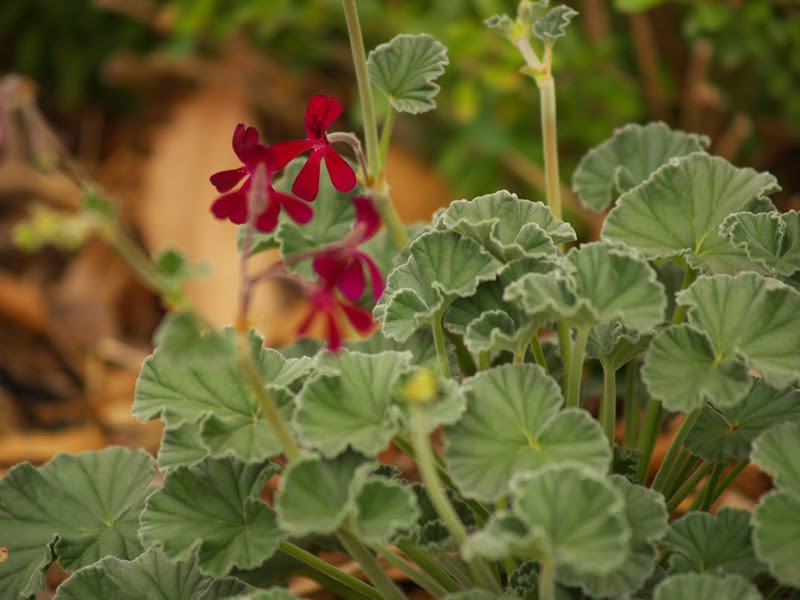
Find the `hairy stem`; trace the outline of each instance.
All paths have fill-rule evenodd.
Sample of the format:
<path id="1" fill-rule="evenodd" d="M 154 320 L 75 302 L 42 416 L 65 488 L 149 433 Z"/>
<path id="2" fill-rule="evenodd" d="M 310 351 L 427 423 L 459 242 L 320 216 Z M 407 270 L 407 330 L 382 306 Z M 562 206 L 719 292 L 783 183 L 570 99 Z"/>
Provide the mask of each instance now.
<path id="1" fill-rule="evenodd" d="M 531 339 L 530 346 L 535 359 L 537 364 L 542 367 L 546 374 L 549 374 L 549 371 L 543 349 L 537 333 Z"/>
<path id="2" fill-rule="evenodd" d="M 448 592 L 453 593 L 460 591 L 462 588 L 451 575 L 434 560 L 427 552 L 412 544 L 407 542 L 401 542 L 396 545 L 401 551 L 434 578 L 438 584 Z"/>
<path id="3" fill-rule="evenodd" d="M 547 204 L 554 216 L 560 220 L 562 215 L 561 204 L 559 169 L 557 145 L 556 110 L 555 82 L 552 75 L 537 80 L 541 101 L 541 117 L 544 151 L 544 157 L 546 192 Z"/>
<path id="4" fill-rule="evenodd" d="M 380 144 L 380 161 L 381 169 L 385 171 L 389 145 L 396 115 L 396 111 L 390 102 L 387 107 L 387 113 L 381 133 Z"/>
<path id="5" fill-rule="evenodd" d="M 610 446 L 613 452 L 616 429 L 616 370 L 612 369 L 605 361 L 601 361 L 604 375 L 604 384 L 600 407 L 600 423 L 604 431 L 609 442 Z"/>
<path id="6" fill-rule="evenodd" d="M 402 572 L 412 581 L 435 598 L 446 596 L 448 591 L 444 588 L 432 577 L 424 571 L 422 571 L 411 563 L 399 556 L 389 548 L 377 546 L 373 548 L 375 552 L 389 564 Z"/>
<path id="7" fill-rule="evenodd" d="M 380 592 L 384 600 L 405 600 L 405 596 L 389 577 L 372 554 L 347 527 L 341 527 L 337 532 L 337 538 L 349 555 L 358 562 L 367 577 Z"/>
<path id="8" fill-rule="evenodd" d="M 442 376 L 448 380 L 452 378 L 447 354 L 444 339 L 442 324 L 443 314 L 435 316 L 431 324 L 432 328 L 437 356 Z"/>
<path id="9" fill-rule="evenodd" d="M 678 488 L 687 478 L 692 472 L 701 460 L 698 456 L 694 456 L 687 452 L 684 453 L 688 457 L 685 461 L 683 467 L 679 469 L 674 469 L 667 481 L 663 490 L 665 498 L 669 499 L 674 495 Z"/>
<path id="10" fill-rule="evenodd" d="M 681 503 L 696 487 L 702 479 L 715 464 L 711 462 L 705 462 L 696 469 L 674 494 L 670 498 L 667 503 L 667 509 L 670 513 L 676 509 Z"/>
<path id="11" fill-rule="evenodd" d="M 554 562 L 548 559 L 540 561 L 540 565 L 538 583 L 538 600 L 555 600 L 556 596 L 556 568 Z"/>
<path id="12" fill-rule="evenodd" d="M 384 183 L 383 187 L 379 189 L 375 188 L 368 188 L 367 192 L 372 198 L 385 226 L 386 226 L 393 243 L 397 249 L 403 249 L 409 242 L 409 238 L 404 226 L 390 198 L 388 186 Z"/>
<path id="13" fill-rule="evenodd" d="M 650 462 L 659 430 L 660 430 L 664 412 L 661 402 L 651 397 L 646 408 L 643 425 L 638 440 L 638 448 L 643 451 L 639 461 L 637 476 L 640 483 L 644 485 L 648 474 Z"/>
<path id="14" fill-rule="evenodd" d="M 590 329 L 578 329 L 576 333 L 575 341 L 569 361 L 567 389 L 566 392 L 566 408 L 579 408 L 581 404 L 581 378 L 586 347 L 588 342 Z"/>
<path id="15" fill-rule="evenodd" d="M 673 468 L 675 460 L 679 454 L 683 443 L 702 412 L 702 406 L 686 414 L 684 419 L 674 437 L 658 471 L 652 485 L 652 489 L 658 491 L 662 491 L 664 484 L 671 468 Z"/>
<path id="16" fill-rule="evenodd" d="M 718 483 L 723 472 L 727 465 L 727 461 L 723 461 L 715 464 L 706 487 L 702 502 L 700 507 L 702 511 L 709 511 L 717 496 L 715 494 Z"/>
<path id="17" fill-rule="evenodd" d="M 712 503 L 716 501 L 719 497 L 735 480 L 742 471 L 747 467 L 750 462 L 748 458 L 742 458 L 736 465 L 720 483 L 716 487 Z"/>
<path id="18" fill-rule="evenodd" d="M 624 392 L 624 433 L 623 446 L 630 449 L 636 445 L 638 438 L 641 413 L 640 404 L 635 392 L 638 367 L 638 362 L 634 360 L 626 364 Z"/>

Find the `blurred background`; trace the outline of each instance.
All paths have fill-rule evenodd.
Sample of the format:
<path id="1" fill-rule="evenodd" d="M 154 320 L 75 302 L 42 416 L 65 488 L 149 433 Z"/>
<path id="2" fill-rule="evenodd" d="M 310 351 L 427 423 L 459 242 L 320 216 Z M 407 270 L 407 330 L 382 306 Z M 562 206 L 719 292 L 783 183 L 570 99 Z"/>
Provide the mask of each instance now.
<path id="1" fill-rule="evenodd" d="M 156 450 L 161 433 L 158 424 L 140 425 L 129 416 L 135 379 L 164 308 L 99 239 L 26 251 L 14 243 L 16 227 L 32 215 L 46 222 L 54 212 L 69 216 L 80 204 L 75 178 L 95 179 L 118 204 L 123 227 L 150 253 L 172 244 L 183 248 L 192 261 L 209 263 L 212 273 L 192 284 L 191 293 L 199 309 L 221 326 L 233 320 L 238 281 L 234 225 L 213 220 L 208 209 L 216 194 L 207 179 L 213 172 L 239 166 L 230 146 L 234 126 L 241 121 L 257 126 L 268 141 L 303 138 L 303 115 L 308 98 L 317 92 L 340 97 L 347 109 L 333 129 L 360 131 L 358 101 L 340 1 L 334 0 L 12 0 L 0 6 L 0 452 L 0 475 L 22 459 L 42 463 L 61 450 L 76 451 L 120 443 Z M 559 135 L 566 213 L 585 240 L 596 236 L 601 217 L 582 210 L 568 193 L 571 174 L 581 156 L 623 124 L 661 119 L 675 127 L 710 135 L 713 151 L 739 165 L 774 172 L 784 188 L 774 199 L 781 210 L 800 209 L 800 5 L 796 1 L 762 0 L 573 0 L 568 3 L 581 13 L 555 49 Z M 448 47 L 450 64 L 440 82 L 437 110 L 418 117 L 398 116 L 387 172 L 401 216 L 408 222 L 425 219 L 453 199 L 470 198 L 504 188 L 531 199 L 543 199 L 538 94 L 533 81 L 517 72 L 523 64 L 515 48 L 481 22 L 496 13 L 515 14 L 515 0 L 359 0 L 359 9 L 368 50 L 399 33 L 430 33 Z M 290 341 L 303 301 L 280 288 L 265 286 L 256 302 L 255 323 L 273 344 Z M 755 496 L 767 483 L 755 476 L 743 494 Z"/>

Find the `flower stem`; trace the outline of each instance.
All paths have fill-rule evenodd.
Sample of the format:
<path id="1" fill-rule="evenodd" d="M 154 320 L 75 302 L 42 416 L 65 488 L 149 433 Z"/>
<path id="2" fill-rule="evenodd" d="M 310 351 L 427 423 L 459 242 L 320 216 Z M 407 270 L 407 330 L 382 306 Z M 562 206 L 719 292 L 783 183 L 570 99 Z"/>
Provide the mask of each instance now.
<path id="1" fill-rule="evenodd" d="M 561 203 L 559 169 L 557 146 L 556 110 L 555 82 L 551 75 L 536 80 L 540 92 L 541 106 L 541 117 L 544 152 L 545 179 L 547 204 L 554 216 L 560 220 L 562 216 Z"/>
<path id="2" fill-rule="evenodd" d="M 587 328 L 577 330 L 575 340 L 570 359 L 568 370 L 568 375 L 566 395 L 566 408 L 579 408 L 581 404 L 581 378 L 586 347 L 588 342 L 589 335 L 591 330 Z"/>
<path id="3" fill-rule="evenodd" d="M 400 550 L 430 575 L 443 588 L 448 592 L 453 593 L 460 591 L 462 587 L 448 573 L 445 569 L 440 566 L 427 552 L 408 542 L 400 542 L 396 545 Z"/>
<path id="4" fill-rule="evenodd" d="M 637 476 L 640 483 L 644 485 L 648 474 L 649 466 L 657 437 L 660 430 L 664 412 L 661 402 L 651 397 L 646 408 L 643 425 L 638 440 L 638 448 L 643 451 L 639 461 Z"/>
<path id="5" fill-rule="evenodd" d="M 609 442 L 610 446 L 613 452 L 616 429 L 616 370 L 612 369 L 605 361 L 601 361 L 604 375 L 604 384 L 600 407 L 600 423 L 604 431 Z"/>
<path id="6" fill-rule="evenodd" d="M 301 548 L 287 541 L 283 541 L 279 543 L 281 551 L 321 573 L 366 596 L 375 600 L 382 600 L 382 595 L 377 589 L 348 574 Z"/>
<path id="7" fill-rule="evenodd" d="M 684 419 L 674 437 L 658 471 L 651 487 L 657 491 L 661 491 L 663 488 L 670 470 L 673 468 L 676 459 L 680 452 L 683 443 L 702 412 L 702 406 L 686 414 Z"/>
<path id="8" fill-rule="evenodd" d="M 549 559 L 544 559 L 539 562 L 540 567 L 537 587 L 538 589 L 538 600 L 555 600 L 556 596 L 556 571 L 555 564 Z"/>
<path id="9" fill-rule="evenodd" d="M 405 600 L 405 596 L 389 577 L 372 554 L 358 539 L 346 525 L 337 529 L 337 538 L 347 552 L 360 566 L 369 580 L 379 591 L 385 600 Z"/>
<path id="10" fill-rule="evenodd" d="M 625 380 L 624 391 L 624 434 L 623 445 L 627 448 L 631 448 L 635 446 L 638 438 L 641 412 L 640 405 L 635 392 L 638 367 L 637 361 L 633 360 L 626 365 Z"/>
<path id="11" fill-rule="evenodd" d="M 387 107 L 387 113 L 381 133 L 380 142 L 380 162 L 381 168 L 385 173 L 387 155 L 396 115 L 396 111 L 390 102 Z"/>
<path id="12" fill-rule="evenodd" d="M 448 380 L 452 378 L 447 354 L 445 345 L 442 325 L 443 313 L 442 314 L 436 315 L 431 323 L 434 338 L 435 346 L 440 368 L 443 377 Z"/>
<path id="13" fill-rule="evenodd" d="M 250 345 L 247 335 L 240 333 L 237 337 L 236 358 L 237 366 L 246 379 L 257 399 L 264 417 L 276 438 L 287 460 L 291 461 L 297 459 L 300 455 L 300 450 L 294 439 L 286 427 L 274 401 L 267 391 L 254 363 L 250 350 Z"/>
<path id="14" fill-rule="evenodd" d="M 408 245 L 409 241 L 409 237 L 402 222 L 399 217 L 389 196 L 388 186 L 384 185 L 384 188 L 380 190 L 373 188 L 368 189 L 367 193 L 373 198 L 376 208 L 380 214 L 383 221 L 396 248 L 401 249 Z"/>
<path id="15" fill-rule="evenodd" d="M 169 291 L 164 288 L 161 278 L 150 257 L 115 223 L 103 230 L 105 238 L 141 282 L 153 292 L 163 295 Z"/>
<path id="16" fill-rule="evenodd" d="M 670 513 L 676 509 L 681 503 L 695 488 L 702 479 L 715 464 L 711 462 L 705 462 L 697 468 L 676 492 L 672 495 L 667 503 L 667 509 Z"/>
<path id="17" fill-rule="evenodd" d="M 372 549 L 390 565 L 401 571 L 412 581 L 435 598 L 439 598 L 448 594 L 448 590 L 444 588 L 433 578 L 427 573 L 414 566 L 413 564 L 402 558 L 390 549 L 382 546 L 376 546 Z"/>
<path id="18" fill-rule="evenodd" d="M 546 374 L 549 374 L 549 371 L 543 349 L 537 333 L 532 336 L 530 344 L 531 349 L 537 364 L 542 367 L 542 368 Z"/>
<path id="19" fill-rule="evenodd" d="M 426 422 L 427 417 L 425 407 L 421 405 L 416 404 L 411 406 L 411 439 L 419 469 L 420 475 L 425 486 L 432 504 L 459 548 L 464 544 L 467 538 L 467 532 L 446 494 L 437 473 L 435 463 L 431 451 Z M 489 591 L 500 592 L 500 586 L 493 576 L 490 569 L 483 559 L 475 558 L 467 562 L 478 584 Z"/>

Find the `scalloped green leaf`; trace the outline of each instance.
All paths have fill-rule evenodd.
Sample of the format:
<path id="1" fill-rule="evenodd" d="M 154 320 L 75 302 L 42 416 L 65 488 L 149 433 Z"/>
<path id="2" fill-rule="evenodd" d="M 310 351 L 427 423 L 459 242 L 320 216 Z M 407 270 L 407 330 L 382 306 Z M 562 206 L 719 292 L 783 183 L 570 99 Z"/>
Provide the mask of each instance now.
<path id="1" fill-rule="evenodd" d="M 372 477 L 362 487 L 356 499 L 355 510 L 352 523 L 359 538 L 368 544 L 387 545 L 399 532 L 410 530 L 418 521 L 420 513 L 414 492 L 407 484 L 381 477 Z"/>
<path id="2" fill-rule="evenodd" d="M 370 81 L 387 96 L 392 106 L 398 111 L 414 114 L 426 112 L 435 108 L 436 104 L 433 99 L 441 89 L 434 81 L 444 73 L 444 67 L 449 64 L 446 47 L 428 34 L 411 35 L 406 33 L 395 36 L 390 42 L 378 46 L 370 52 L 367 61 L 367 67 Z"/>
<path id="3" fill-rule="evenodd" d="M 767 430 L 754 441 L 751 460 L 774 478 L 777 486 L 800 498 L 800 467 L 796 458 L 800 455 L 800 423 L 793 422 L 777 425 Z"/>
<path id="4" fill-rule="evenodd" d="M 642 379 L 651 395 L 664 403 L 667 410 L 688 412 L 701 407 L 707 399 L 721 406 L 733 406 L 744 398 L 749 388 L 747 369 L 735 359 L 718 360 L 708 336 L 687 323 L 669 327 L 658 334 L 652 342 L 647 352 L 641 373 Z"/>
<path id="5" fill-rule="evenodd" d="M 494 279 L 502 266 L 476 242 L 450 231 L 431 231 L 422 235 L 411 244 L 409 260 L 391 272 L 387 278 L 385 291 L 374 310 L 375 319 L 382 323 L 382 331 L 386 336 L 402 342 L 409 338 L 417 329 L 440 317 L 453 300 L 474 294 L 480 282 Z"/>
<path id="6" fill-rule="evenodd" d="M 208 330 L 208 327 L 199 316 L 191 312 L 181 312 L 179 313 L 168 313 L 159 325 L 154 335 L 154 343 L 162 353 L 170 355 L 173 360 L 196 365 L 231 365 L 235 359 L 235 347 L 233 338 L 223 332 Z"/>
<path id="7" fill-rule="evenodd" d="M 558 38 L 563 36 L 567 27 L 578 12 L 570 7 L 561 5 L 553 8 L 535 22 L 533 28 L 534 35 L 541 40 L 547 46 L 552 47 Z"/>
<path id="8" fill-rule="evenodd" d="M 229 457 L 221 459 L 207 459 L 191 467 L 179 467 L 166 476 L 162 488 L 148 497 L 145 509 L 141 514 L 139 537 L 145 547 L 160 547 L 171 560 L 185 560 L 196 553 L 198 568 L 204 573 L 219 577 L 225 575 L 234 567 L 245 569 L 256 567 L 272 556 L 287 535 L 277 526 L 275 512 L 258 497 L 267 479 L 280 470 L 276 463 L 246 464 Z"/>
<path id="9" fill-rule="evenodd" d="M 749 390 L 745 399 L 731 407 L 723 408 L 706 405 L 684 443 L 685 448 L 695 455 L 712 462 L 720 462 L 744 458 L 750 455 L 753 440 L 760 434 L 773 426 L 789 421 L 800 421 L 800 390 L 793 388 L 774 389 L 759 379 L 753 378 Z"/>
<path id="10" fill-rule="evenodd" d="M 770 173 L 760 173 L 748 168 L 736 168 L 724 159 L 701 153 L 695 153 L 673 160 L 660 168 L 642 184 L 622 194 L 606 219 L 602 232 L 602 238 L 624 243 L 636 248 L 648 259 L 685 256 L 692 268 L 711 270 L 715 272 L 738 270 L 743 252 L 731 244 L 720 232 L 720 226 L 730 214 L 744 211 L 761 213 L 766 203 L 766 196 L 780 189 L 775 178 Z"/>
<path id="11" fill-rule="evenodd" d="M 727 574 L 737 574 L 749 579 L 763 569 L 755 556 L 751 540 L 751 512 L 744 510 L 724 507 L 714 515 L 702 512 L 692 512 L 672 523 L 662 542 L 673 552 L 670 558 L 670 573 L 689 572 Z"/>
<path id="12" fill-rule="evenodd" d="M 754 527 L 753 540 L 756 556 L 767 565 L 771 573 L 782 583 L 800 588 L 800 562 L 797 558 L 800 552 L 800 521 L 797 517 L 800 512 L 800 496 L 777 489 L 762 496 L 754 511 L 753 518 Z"/>
<path id="13" fill-rule="evenodd" d="M 203 444 L 200 435 L 200 426 L 190 423 L 186 423 L 176 427 L 164 429 L 161 442 L 157 456 L 157 462 L 160 470 L 165 473 L 179 466 L 190 466 L 207 457 L 208 451 Z"/>
<path id="14" fill-rule="evenodd" d="M 155 473 L 154 460 L 145 452 L 113 447 L 105 450 L 74 455 L 62 453 L 37 469 L 27 462 L 14 466 L 0 481 L 0 544 L 7 549 L 6 559 L 0 563 L 0 597 L 7 598 L 33 597 L 45 587 L 44 573 L 51 561 L 57 560 L 63 569 L 70 573 L 92 564 L 106 556 L 133 559 L 143 551 L 137 535 L 138 519 Z"/>
<path id="15" fill-rule="evenodd" d="M 317 454 L 307 454 L 291 462 L 282 475 L 281 486 L 275 497 L 274 507 L 281 527 L 297 537 L 313 533 L 332 534 L 355 509 L 357 493 L 375 467 L 375 463 L 354 452 L 348 452 L 328 461 Z"/>
<path id="16" fill-rule="evenodd" d="M 198 364 L 187 363 L 158 348 L 143 364 L 136 386 L 135 399 L 132 411 L 134 417 L 143 422 L 161 418 L 169 428 L 193 424 L 200 428 L 200 440 L 211 456 L 232 455 L 249 462 L 261 461 L 280 452 L 280 447 L 271 430 L 260 414 L 259 404 L 245 379 L 234 366 L 220 363 Z M 263 380 L 273 395 L 284 418 L 289 419 L 294 406 L 293 395 L 288 389 L 310 372 L 312 361 L 308 358 L 286 360 L 278 351 L 263 348 L 261 335 L 250 333 L 250 345 L 253 359 Z M 236 333 L 228 329 L 219 334 L 213 334 L 210 343 L 217 344 L 220 337 L 233 340 Z M 203 336 L 197 344 L 203 344 L 208 336 Z"/>
<path id="17" fill-rule="evenodd" d="M 518 198 L 516 194 L 503 190 L 469 200 L 454 201 L 436 220 L 436 228 L 453 230 L 482 244 L 490 253 L 506 262 L 514 259 L 554 257 L 557 253 L 556 244 L 574 241 L 576 237 L 574 229 L 567 223 L 555 218 L 550 210 L 542 203 Z"/>
<path id="18" fill-rule="evenodd" d="M 721 600 L 759 600 L 763 598 L 756 587 L 751 583 L 738 575 L 720 576 L 705 574 L 682 574 L 669 577 L 660 583 L 655 589 L 654 600 Z"/>
<path id="19" fill-rule="evenodd" d="M 755 214 L 746 212 L 732 214 L 723 222 L 721 231 L 736 246 L 744 249 L 749 259 L 774 276 L 789 277 L 800 270 L 800 212 L 792 210 L 785 213 L 769 212 Z"/>
<path id="20" fill-rule="evenodd" d="M 559 385 L 535 364 L 506 365 L 482 372 L 464 382 L 464 393 L 467 399 L 467 409 L 460 421 L 444 430 L 445 458 L 453 480 L 465 495 L 485 501 L 494 501 L 508 493 L 509 481 L 514 474 L 537 469 L 549 464 L 570 461 L 581 463 L 599 471 L 607 471 L 612 455 L 597 422 L 584 411 L 574 410 L 560 411 L 563 401 Z"/>
<path id="21" fill-rule="evenodd" d="M 670 129 L 664 122 L 655 122 L 645 125 L 631 124 L 615 130 L 610 138 L 588 152 L 581 160 L 572 177 L 572 188 L 583 205 L 595 211 L 603 211 L 621 194 L 635 187 L 646 180 L 657 170 L 673 158 L 704 151 L 710 143 L 708 137 Z"/>
<path id="22" fill-rule="evenodd" d="M 759 371 L 767 382 L 777 387 L 786 386 L 800 379 L 800 292 L 773 279 L 769 279 L 749 271 L 736 276 L 720 275 L 699 277 L 689 288 L 678 295 L 678 302 L 687 308 L 689 321 L 707 334 L 717 359 L 722 360 L 743 357 L 747 365 Z"/>
<path id="23" fill-rule="evenodd" d="M 387 351 L 374 355 L 349 352 L 345 350 L 325 362 L 326 367 L 333 366 L 336 372 L 324 373 L 308 381 L 298 396 L 293 423 L 301 441 L 305 444 L 318 449 L 325 457 L 334 457 L 349 447 L 367 456 L 375 456 L 384 449 L 398 430 L 397 419 L 391 408 L 391 393 L 399 377 L 410 369 L 411 354 Z"/>
<path id="24" fill-rule="evenodd" d="M 106 558 L 92 566 L 78 571 L 58 587 L 56 600 L 77 600 L 100 599 L 129 600 L 220 600 L 245 591 L 246 585 L 233 579 L 218 580 L 203 574 L 194 559 L 178 562 L 168 561 L 160 551 L 149 550 L 131 562 L 111 557 Z"/>
<path id="25" fill-rule="evenodd" d="M 587 343 L 586 356 L 600 360 L 606 369 L 616 371 L 645 351 L 649 346 L 652 336 L 648 335 L 642 335 L 629 330 L 617 322 L 602 324 L 594 327 L 591 332 Z"/>

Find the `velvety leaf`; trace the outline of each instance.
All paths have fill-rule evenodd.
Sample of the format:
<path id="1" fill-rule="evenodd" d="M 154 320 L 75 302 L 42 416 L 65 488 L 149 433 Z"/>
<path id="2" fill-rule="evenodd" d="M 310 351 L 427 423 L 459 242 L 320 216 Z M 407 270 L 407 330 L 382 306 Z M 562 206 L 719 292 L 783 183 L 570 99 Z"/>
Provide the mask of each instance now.
<path id="1" fill-rule="evenodd" d="M 628 330 L 619 323 L 609 323 L 596 326 L 591 330 L 586 351 L 586 357 L 600 359 L 604 366 L 611 371 L 616 371 L 645 351 L 649 346 L 652 336 L 648 335 L 641 335 Z"/>
<path id="2" fill-rule="evenodd" d="M 409 338 L 416 329 L 442 314 L 453 300 L 474 294 L 479 284 L 495 278 L 501 267 L 500 263 L 490 256 L 477 242 L 449 231 L 432 231 L 422 235 L 411 244 L 409 261 L 389 273 L 384 293 L 374 310 L 375 319 L 382 323 L 382 329 L 385 335 L 402 342 Z"/>
<path id="3" fill-rule="evenodd" d="M 763 568 L 756 559 L 751 540 L 750 511 L 725 507 L 713 515 L 703 512 L 692 512 L 674 522 L 668 530 L 663 542 L 672 552 L 670 560 L 670 573 L 696 572 L 700 573 L 737 574 L 750 578 Z"/>
<path id="4" fill-rule="evenodd" d="M 96 599 L 137 600 L 221 600 L 246 590 L 246 585 L 233 579 L 217 580 L 202 573 L 193 558 L 182 562 L 169 561 L 160 551 L 150 550 L 131 562 L 108 557 L 90 567 L 81 569 L 60 585 L 56 596 L 56 600 L 85 600 Z"/>
<path id="5" fill-rule="evenodd" d="M 461 551 L 463 557 L 467 560 L 471 560 L 477 557 L 481 557 L 491 560 L 500 560 L 510 557 L 522 557 L 540 559 L 547 555 L 543 549 L 544 541 L 519 517 L 502 509 L 495 512 L 484 527 L 471 535 L 463 545 Z"/>
<path id="6" fill-rule="evenodd" d="M 543 41 L 545 45 L 552 46 L 558 38 L 563 36 L 567 27 L 578 12 L 568 6 L 560 5 L 552 9 L 542 17 L 535 22 L 533 29 L 534 35 Z"/>
<path id="7" fill-rule="evenodd" d="M 749 456 L 753 440 L 761 433 L 775 425 L 789 421 L 800 421 L 800 390 L 789 388 L 778 390 L 767 385 L 762 380 L 753 378 L 750 389 L 745 399 L 732 407 L 722 408 L 706 405 L 684 443 L 685 448 L 695 455 L 712 462 L 720 462 L 739 459 Z"/>
<path id="8" fill-rule="evenodd" d="M 682 574 L 667 578 L 656 587 L 654 600 L 719 600 L 723 598 L 727 600 L 762 600 L 762 596 L 753 584 L 739 576 L 734 575 L 724 576 L 718 576 L 706 574 Z"/>
<path id="9" fill-rule="evenodd" d="M 641 373 L 643 380 L 652 396 L 663 402 L 666 410 L 687 412 L 701 407 L 705 401 L 709 400 L 721 406 L 730 406 L 736 404 L 746 396 L 749 386 L 746 368 L 736 359 L 718 360 L 707 336 L 687 323 L 669 327 L 658 334 L 650 345 Z"/>
<path id="10" fill-rule="evenodd" d="M 398 429 L 397 419 L 391 408 L 391 392 L 400 375 L 410 369 L 411 354 L 387 351 L 378 354 L 351 353 L 344 350 L 326 362 L 326 367 L 332 366 L 336 372 L 322 374 L 309 380 L 299 394 L 293 422 L 302 442 L 319 450 L 324 456 L 331 457 L 338 455 L 348 447 L 368 456 L 375 456 L 385 448 Z"/>
<path id="11" fill-rule="evenodd" d="M 207 459 L 191 467 L 179 467 L 166 476 L 162 488 L 148 497 L 145 510 L 141 513 L 139 536 L 145 547 L 159 546 L 168 557 L 174 560 L 185 560 L 196 552 L 198 568 L 203 572 L 217 577 L 225 575 L 234 567 L 245 569 L 257 567 L 272 555 L 286 535 L 276 524 L 275 512 L 258 497 L 267 479 L 280 470 L 276 464 L 244 464 L 232 458 L 218 459 Z"/>
<path id="12" fill-rule="evenodd" d="M 732 242 L 735 246 L 743 248 L 750 259 L 774 276 L 788 277 L 800 270 L 800 213 L 793 210 L 784 213 L 768 212 L 755 214 L 746 212 L 732 214 L 723 222 L 722 231 Z"/>
<path id="13" fill-rule="evenodd" d="M 664 500 L 663 495 L 655 491 L 637 484 L 632 483 L 620 475 L 611 475 L 610 480 L 621 492 L 625 501 L 625 514 L 627 522 L 631 529 L 631 538 L 632 542 L 645 541 L 656 541 L 661 539 L 668 527 L 668 514 Z"/>
<path id="14" fill-rule="evenodd" d="M 602 238 L 625 243 L 636 248 L 648 259 L 685 256 L 691 267 L 707 269 L 717 272 L 737 269 L 736 259 L 744 252 L 734 247 L 720 232 L 720 226 L 729 214 L 743 211 L 760 212 L 764 205 L 764 197 L 780 189 L 773 175 L 735 167 L 722 158 L 696 152 L 681 158 L 675 159 L 659 169 L 645 182 L 623 194 L 609 214 L 602 231 Z"/>
<path id="15" fill-rule="evenodd" d="M 551 257 L 557 255 L 556 244 L 574 241 L 577 235 L 569 224 L 555 218 L 545 204 L 518 198 L 515 194 L 504 190 L 469 200 L 454 201 L 436 220 L 437 227 L 456 231 L 475 240 L 493 255 L 506 262 L 523 257 L 532 258 Z"/>
<path id="16" fill-rule="evenodd" d="M 684 156 L 693 152 L 702 152 L 709 144 L 708 137 L 673 130 L 660 121 L 645 125 L 631 124 L 614 131 L 613 136 L 588 152 L 582 159 L 573 175 L 572 187 L 583 205 L 596 211 L 605 210 L 618 196 L 645 181 L 659 168 L 675 157 Z"/>
<path id="17" fill-rule="evenodd" d="M 208 451 L 202 442 L 200 435 L 200 426 L 190 423 L 185 424 L 172 428 L 165 428 L 157 456 L 158 468 L 165 473 L 179 466 L 190 466 L 207 457 Z"/>
<path id="18" fill-rule="evenodd" d="M 355 510 L 357 494 L 366 479 L 375 467 L 374 463 L 353 452 L 348 452 L 328 461 L 317 455 L 307 454 L 291 462 L 282 475 L 281 487 L 276 495 L 274 505 L 280 526 L 297 537 L 312 533 L 325 534 L 333 533 L 341 524 Z"/>
<path id="19" fill-rule="evenodd" d="M 766 382 L 777 387 L 784 387 L 800 379 L 800 292 L 773 279 L 769 279 L 752 272 L 732 276 L 722 275 L 698 278 L 686 291 L 679 293 L 678 302 L 688 308 L 688 320 L 707 334 L 717 359 L 721 361 L 743 356 L 748 365 L 761 373 Z"/>
<path id="20" fill-rule="evenodd" d="M 0 544 L 7 549 L 6 558 L 0 564 L 0 597 L 7 598 L 33 597 L 45 587 L 44 573 L 51 561 L 57 559 L 64 570 L 70 573 L 108 556 L 133 559 L 143 551 L 137 535 L 139 514 L 143 508 L 149 485 L 155 476 L 154 461 L 146 452 L 114 447 L 105 450 L 74 455 L 62 453 L 37 469 L 27 462 L 14 466 L 0 481 Z"/>
<path id="21" fill-rule="evenodd" d="M 280 447 L 271 430 L 260 415 L 260 408 L 248 383 L 235 367 L 222 364 L 193 364 L 178 360 L 158 348 L 144 363 L 137 382 L 133 410 L 133 416 L 142 421 L 161 418 L 170 429 L 185 424 L 197 424 L 203 446 L 214 456 L 233 455 L 245 461 L 261 461 L 280 452 Z M 311 367 L 311 360 L 307 358 L 286 360 L 278 351 L 262 348 L 262 337 L 251 333 L 250 342 L 252 355 L 263 380 L 279 405 L 284 418 L 288 420 L 293 409 L 293 397 L 288 388 L 304 377 Z M 231 329 L 221 333 L 226 338 L 232 338 L 236 335 Z"/>
<path id="22" fill-rule="evenodd" d="M 753 540 L 756 556 L 768 566 L 771 573 L 782 583 L 800 588 L 800 562 L 797 558 L 800 552 L 800 521 L 797 517 L 800 512 L 800 499 L 798 495 L 779 490 L 770 492 L 761 497 L 753 516 L 754 525 Z"/>
<path id="23" fill-rule="evenodd" d="M 408 530 L 414 526 L 420 515 L 414 492 L 407 484 L 380 477 L 372 477 L 362 487 L 357 497 L 353 525 L 358 537 L 367 544 L 388 544 L 399 531 Z"/>
<path id="24" fill-rule="evenodd" d="M 800 466 L 797 459 L 800 454 L 800 423 L 795 422 L 777 425 L 767 430 L 754 441 L 751 460 L 774 478 L 777 486 L 792 494 L 800 499 Z"/>
<path id="25" fill-rule="evenodd" d="M 607 470 L 611 458 L 610 451 L 597 422 L 585 412 L 576 410 L 559 411 L 563 403 L 560 388 L 540 367 L 530 364 L 506 365 L 482 372 L 464 382 L 464 393 L 467 399 L 467 409 L 460 422 L 444 429 L 445 455 L 451 476 L 465 495 L 486 501 L 493 501 L 507 494 L 509 481 L 514 474 L 534 470 L 548 464 L 575 461 L 599 470 Z"/>
<path id="26" fill-rule="evenodd" d="M 168 313 L 159 326 L 154 335 L 154 342 L 163 354 L 168 355 L 174 361 L 197 365 L 231 365 L 235 358 L 235 347 L 233 337 L 225 332 L 209 331 L 198 315 L 189 312 Z"/>

